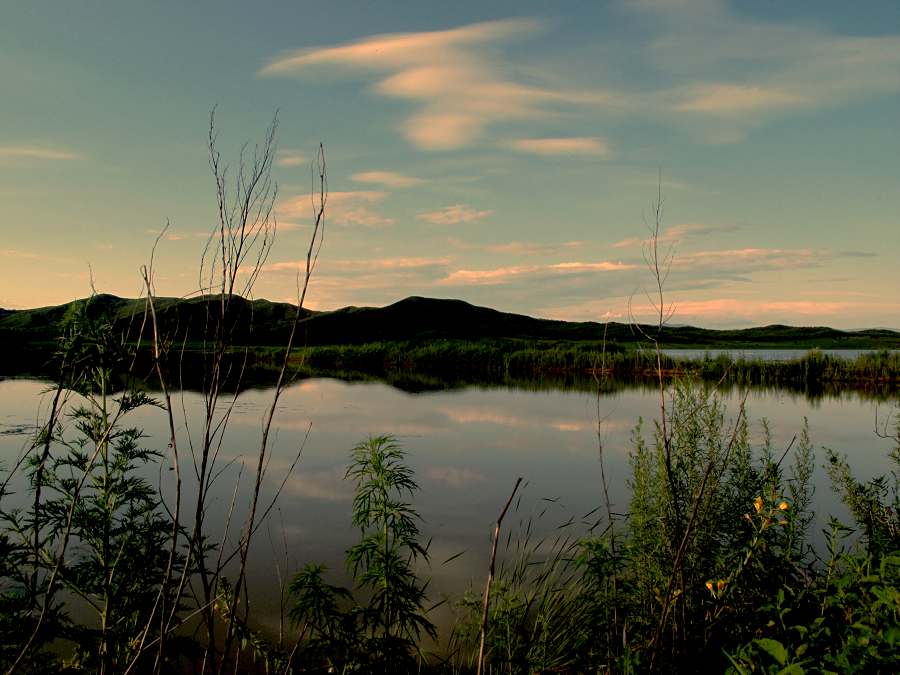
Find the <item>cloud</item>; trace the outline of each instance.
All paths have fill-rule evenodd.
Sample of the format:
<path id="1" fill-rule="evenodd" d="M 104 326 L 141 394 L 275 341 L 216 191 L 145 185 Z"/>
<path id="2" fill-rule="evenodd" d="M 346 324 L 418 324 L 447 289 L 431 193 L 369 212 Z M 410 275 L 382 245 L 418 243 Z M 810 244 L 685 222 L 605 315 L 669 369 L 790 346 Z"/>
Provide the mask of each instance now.
<path id="1" fill-rule="evenodd" d="M 679 0 L 675 2 L 646 1 L 630 3 L 626 7 L 651 17 L 659 34 L 641 48 L 659 70 L 680 84 L 634 97 L 644 100 L 646 108 L 665 110 L 687 119 L 696 118 L 701 125 L 696 128 L 712 142 L 740 141 L 749 129 L 766 123 L 770 118 L 828 106 L 856 103 L 867 97 L 900 92 L 900 35 L 862 37 L 837 34 L 817 25 L 759 20 L 735 12 L 722 0 Z"/>
<path id="2" fill-rule="evenodd" d="M 748 248 L 715 250 L 681 253 L 674 257 L 672 267 L 677 268 L 716 271 L 726 271 L 734 274 L 773 270 L 789 270 L 803 267 L 807 268 L 821 266 L 833 256 L 828 250 L 760 248 L 746 247 Z"/>
<path id="3" fill-rule="evenodd" d="M 547 156 L 560 155 L 586 155 L 609 156 L 610 152 L 608 144 L 599 137 L 561 137 L 553 138 L 516 139 L 502 143 L 506 147 L 521 152 Z"/>
<path id="4" fill-rule="evenodd" d="M 486 244 L 474 243 L 458 237 L 448 237 L 444 240 L 449 246 L 462 251 L 480 251 L 490 253 L 496 253 L 520 256 L 541 256 L 548 257 L 563 254 L 574 249 L 583 249 L 589 242 L 577 240 L 550 244 L 525 241 L 514 241 L 492 244 Z"/>
<path id="5" fill-rule="evenodd" d="M 741 114 L 808 104 L 809 100 L 792 92 L 770 87 L 758 86 L 746 86 L 727 84 L 701 84 L 693 87 L 684 93 L 684 100 L 674 105 L 674 111 L 704 113 L 723 115 Z"/>
<path id="6" fill-rule="evenodd" d="M 333 502 L 350 501 L 353 495 L 353 489 L 351 484 L 344 480 L 345 471 L 340 468 L 327 471 L 297 471 L 285 485 L 285 491 L 304 498 L 320 501 L 329 501 Z"/>
<path id="7" fill-rule="evenodd" d="M 22 145 L 9 145 L 5 146 L 0 146 L 0 160 L 35 160 L 58 161 L 69 161 L 82 159 L 81 155 L 67 150 L 57 149 L 44 146 Z"/>
<path id="8" fill-rule="evenodd" d="M 486 477 L 481 472 L 466 468 L 436 466 L 428 468 L 426 472 L 426 476 L 433 481 L 445 484 L 453 488 L 463 488 L 486 482 Z"/>
<path id="9" fill-rule="evenodd" d="M 418 213 L 416 218 L 437 225 L 446 225 L 475 222 L 493 214 L 494 210 L 477 210 L 465 204 L 456 204 L 433 211 Z"/>
<path id="10" fill-rule="evenodd" d="M 369 171 L 354 174 L 350 177 L 355 181 L 364 183 L 381 185 L 388 188 L 399 189 L 411 187 L 425 183 L 423 179 L 390 171 Z"/>
<path id="11" fill-rule="evenodd" d="M 683 223 L 671 226 L 662 231 L 658 239 L 659 242 L 669 244 L 679 242 L 683 240 L 709 236 L 713 234 L 734 232 L 741 228 L 735 224 L 720 224 L 714 225 L 702 223 Z M 625 248 L 649 243 L 649 237 L 629 237 L 610 244 L 614 248 Z"/>
<path id="12" fill-rule="evenodd" d="M 277 166 L 288 168 L 302 166 L 308 163 L 309 160 L 305 154 L 296 150 L 285 149 L 283 150 L 279 150 L 276 154 L 275 162 Z"/>
<path id="13" fill-rule="evenodd" d="M 378 213 L 372 206 L 383 201 L 389 193 L 381 191 L 347 191 L 343 192 L 329 192 L 327 196 L 326 211 L 326 221 L 339 225 L 379 227 L 393 224 L 395 221 Z M 280 201 L 276 209 L 277 216 L 288 219 L 311 219 L 315 211 L 312 200 L 319 195 L 304 194 Z M 295 224 L 289 223 L 287 230 Z"/>
<path id="14" fill-rule="evenodd" d="M 442 285 L 492 285 L 505 284 L 518 279 L 531 276 L 554 277 L 599 272 L 618 272 L 636 269 L 640 266 L 635 263 L 603 261 L 594 263 L 574 262 L 565 262 L 543 265 L 518 265 L 484 269 L 457 269 L 438 282 Z"/>
<path id="15" fill-rule="evenodd" d="M 795 325 L 810 322 L 820 324 L 835 317 L 842 317 L 858 312 L 864 308 L 884 312 L 897 311 L 900 307 L 900 303 L 866 303 L 839 301 L 825 301 L 810 299 L 772 300 L 726 297 L 717 299 L 676 301 L 673 306 L 678 322 L 691 321 L 708 324 L 731 325 L 745 325 L 777 322 Z M 633 307 L 636 318 L 654 316 L 655 310 L 650 304 Z"/>
<path id="16" fill-rule="evenodd" d="M 171 242 L 176 242 L 188 240 L 209 239 L 212 233 L 208 232 L 186 232 L 167 229 L 162 236 L 162 239 Z M 159 236 L 161 232 L 157 229 L 149 228 L 144 230 L 145 233 L 150 235 Z"/>
<path id="17" fill-rule="evenodd" d="M 347 274 L 363 274 L 372 272 L 416 270 L 439 267 L 446 267 L 451 259 L 444 257 L 391 257 L 357 260 L 336 260 L 320 259 L 317 269 L 319 275 L 336 273 Z M 295 273 L 299 270 L 305 269 L 306 261 L 302 260 L 267 263 L 262 269 L 266 272 L 288 272 Z"/>
<path id="18" fill-rule="evenodd" d="M 380 73 L 371 91 L 381 96 L 410 101 L 418 106 L 404 121 L 403 131 L 407 139 L 417 147 L 428 150 L 453 150 L 476 142 L 489 126 L 498 122 L 545 117 L 552 114 L 551 106 L 607 103 L 611 98 L 602 92 L 576 91 L 525 85 L 517 82 L 490 55 L 501 43 L 530 36 L 544 28 L 540 21 L 518 18 L 477 23 L 446 30 L 411 33 L 383 34 L 336 46 L 296 51 L 276 58 L 259 71 L 262 76 L 291 75 L 301 73 L 313 67 L 336 67 Z"/>

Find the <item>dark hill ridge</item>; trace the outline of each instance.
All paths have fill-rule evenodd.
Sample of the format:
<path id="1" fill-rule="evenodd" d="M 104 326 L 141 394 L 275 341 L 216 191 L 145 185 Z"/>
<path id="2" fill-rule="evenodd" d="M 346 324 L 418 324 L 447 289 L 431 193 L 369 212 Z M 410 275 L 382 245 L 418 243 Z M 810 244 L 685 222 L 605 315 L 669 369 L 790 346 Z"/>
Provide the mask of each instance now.
<path id="1" fill-rule="evenodd" d="M 461 300 L 424 298 L 413 296 L 384 307 L 347 307 L 332 311 L 319 312 L 304 310 L 296 345 L 355 344 L 383 341 L 467 340 L 500 339 L 570 341 L 598 341 L 603 339 L 605 329 L 608 341 L 622 344 L 643 342 L 643 336 L 631 325 L 619 323 L 571 322 L 535 318 L 477 306 Z M 850 332 L 824 327 L 798 327 L 773 325 L 739 330 L 715 330 L 686 326 L 667 327 L 662 336 L 663 343 L 669 347 L 732 348 L 838 348 L 863 349 L 900 348 L 900 332 L 878 329 Z M 235 328 L 233 339 L 236 344 L 278 347 L 286 343 L 295 312 L 295 305 L 264 300 L 249 300 L 235 296 L 231 302 Z M 63 322 L 75 303 L 60 306 L 23 310 L 0 310 L 0 346 L 10 349 L 48 350 L 60 333 Z M 156 308 L 164 331 L 183 339 L 186 329 L 189 343 L 202 341 L 208 320 L 208 311 L 215 311 L 219 296 L 186 299 L 156 298 Z M 120 329 L 132 328 L 135 336 L 143 316 L 144 300 L 98 294 L 89 305 L 90 313 L 110 315 Z M 649 334 L 656 330 L 645 326 Z"/>

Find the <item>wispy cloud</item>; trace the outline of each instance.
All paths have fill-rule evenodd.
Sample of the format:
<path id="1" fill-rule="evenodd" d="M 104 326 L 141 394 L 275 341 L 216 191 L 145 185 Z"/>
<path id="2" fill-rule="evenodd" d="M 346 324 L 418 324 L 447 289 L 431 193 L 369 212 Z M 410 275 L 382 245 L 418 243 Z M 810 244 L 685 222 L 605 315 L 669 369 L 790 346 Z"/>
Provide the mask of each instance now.
<path id="1" fill-rule="evenodd" d="M 900 91 L 900 35 L 867 36 L 842 35 L 814 25 L 755 19 L 733 11 L 724 0 L 681 0 L 677 2 L 645 1 L 629 3 L 626 8 L 650 14 L 659 33 L 642 50 L 661 71 L 682 84 L 638 95 L 648 107 L 698 119 L 698 129 L 709 141 L 740 141 L 749 129 L 767 122 L 770 118 Z"/>
<path id="2" fill-rule="evenodd" d="M 303 166 L 307 164 L 309 160 L 307 156 L 304 153 L 297 150 L 283 149 L 276 152 L 275 162 L 277 166 L 288 168 Z"/>
<path id="3" fill-rule="evenodd" d="M 44 146 L 30 145 L 0 145 L 0 160 L 34 160 L 57 161 L 70 161 L 82 159 L 83 156 L 72 151 Z"/>
<path id="4" fill-rule="evenodd" d="M 414 270 L 427 268 L 444 267 L 450 263 L 450 259 L 445 257 L 391 257 L 380 258 L 333 260 L 321 259 L 318 265 L 319 274 L 363 274 L 371 272 Z M 267 263 L 262 269 L 268 272 L 295 272 L 305 268 L 306 260 L 296 260 Z"/>
<path id="5" fill-rule="evenodd" d="M 724 270 L 736 273 L 745 273 L 770 270 L 783 270 L 814 267 L 820 266 L 833 257 L 828 250 L 764 248 L 746 247 L 747 248 L 714 250 L 680 253 L 673 259 L 673 267 L 700 270 Z"/>
<path id="6" fill-rule="evenodd" d="M 520 152 L 546 156 L 563 155 L 591 155 L 608 157 L 611 153 L 608 144 L 598 136 L 585 137 L 529 138 L 518 139 L 507 141 L 501 145 Z"/>
<path id="7" fill-rule="evenodd" d="M 465 204 L 456 204 L 432 211 L 424 212 L 417 214 L 417 219 L 438 225 L 446 225 L 475 222 L 493 214 L 494 210 L 479 210 Z"/>
<path id="8" fill-rule="evenodd" d="M 412 101 L 419 106 L 405 121 L 402 129 L 407 139 L 420 148 L 430 150 L 449 150 L 462 147 L 476 141 L 490 125 L 499 122 L 548 116 L 553 105 L 604 103 L 610 98 L 602 92 L 572 91 L 520 84 L 490 55 L 501 43 L 530 36 L 544 28 L 541 22 L 529 19 L 509 19 L 472 24 L 447 30 L 411 33 L 382 34 L 337 46 L 303 50 L 283 55 L 267 64 L 259 73 L 265 76 L 296 74 L 316 66 L 346 67 L 383 73 L 372 88 L 375 93 L 387 97 Z"/>
<path id="9" fill-rule="evenodd" d="M 702 84 L 693 86 L 684 92 L 682 101 L 675 104 L 673 109 L 679 112 L 689 112 L 725 115 L 749 113 L 764 110 L 780 109 L 800 105 L 809 104 L 810 100 L 790 91 L 772 87 L 758 86 L 748 86 L 729 84 Z"/>
<path id="10" fill-rule="evenodd" d="M 480 251 L 518 256 L 550 256 L 585 247 L 588 242 L 580 241 L 568 241 L 555 244 L 551 244 L 523 241 L 515 241 L 493 244 L 482 244 L 470 242 L 457 237 L 448 237 L 446 240 L 449 245 L 457 249 L 467 251 Z"/>
<path id="11" fill-rule="evenodd" d="M 197 231 L 189 232 L 167 229 L 161 238 L 166 241 L 175 242 L 190 240 L 208 239 L 210 236 L 210 232 L 203 232 Z M 149 228 L 144 233 L 152 235 L 159 236 L 161 232 L 157 229 Z"/>
<path id="12" fill-rule="evenodd" d="M 285 491 L 303 498 L 319 501 L 329 501 L 334 502 L 351 501 L 353 492 L 352 485 L 344 479 L 345 470 L 338 468 L 332 470 L 318 471 L 301 471 L 292 476 L 290 481 L 285 484 Z"/>
<path id="13" fill-rule="evenodd" d="M 601 272 L 621 272 L 635 269 L 640 266 L 636 263 L 604 261 L 598 262 L 564 262 L 542 265 L 516 265 L 482 269 L 457 269 L 438 282 L 442 285 L 493 285 L 504 284 L 527 277 L 533 276 L 556 277 L 579 274 Z"/>
<path id="14" fill-rule="evenodd" d="M 423 184 L 425 180 L 417 177 L 405 175 L 396 172 L 388 171 L 370 171 L 353 174 L 351 178 L 355 181 L 363 183 L 381 185 L 388 188 L 395 189 L 407 188 Z"/>
<path id="15" fill-rule="evenodd" d="M 730 224 L 681 223 L 672 226 L 662 231 L 658 239 L 660 243 L 670 244 L 689 239 L 695 239 L 715 234 L 735 232 L 740 229 L 738 225 Z M 612 244 L 612 248 L 625 248 L 643 245 L 651 240 L 647 237 L 628 237 Z"/>
<path id="16" fill-rule="evenodd" d="M 326 211 L 329 222 L 339 225 L 378 227 L 394 224 L 394 220 L 377 212 L 374 207 L 385 199 L 389 193 L 382 191 L 337 191 L 328 193 Z M 276 210 L 278 216 L 291 220 L 295 219 L 306 220 L 310 219 L 316 211 L 312 200 L 318 196 L 304 194 L 280 201 Z"/>
<path id="17" fill-rule="evenodd" d="M 819 325 L 841 316 L 850 316 L 864 310 L 887 312 L 900 310 L 900 303 L 867 303 L 840 301 L 825 301 L 813 299 L 770 300 L 741 297 L 728 297 L 704 300 L 689 300 L 674 302 L 673 307 L 678 322 L 690 322 L 708 325 L 756 325 L 775 322 L 796 325 L 813 323 Z M 634 315 L 640 320 L 654 315 L 655 310 L 650 304 L 633 307 Z"/>

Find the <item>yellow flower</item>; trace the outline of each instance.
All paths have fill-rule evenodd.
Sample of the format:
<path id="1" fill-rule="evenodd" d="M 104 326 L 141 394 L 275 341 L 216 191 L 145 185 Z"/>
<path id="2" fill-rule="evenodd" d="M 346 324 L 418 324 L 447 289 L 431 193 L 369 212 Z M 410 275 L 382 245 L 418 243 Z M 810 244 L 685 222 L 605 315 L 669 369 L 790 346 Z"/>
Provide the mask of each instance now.
<path id="1" fill-rule="evenodd" d="M 726 584 L 727 583 L 723 580 L 718 580 L 717 584 L 717 588 L 720 592 L 725 589 Z"/>
<path id="2" fill-rule="evenodd" d="M 782 501 L 778 506 L 779 510 L 784 511 L 788 510 L 789 509 L 789 505 L 786 501 Z"/>
<path id="3" fill-rule="evenodd" d="M 754 505 L 756 512 L 758 512 L 762 509 L 763 505 L 763 501 L 762 497 L 758 496 L 754 499 Z"/>
<path id="4" fill-rule="evenodd" d="M 705 585 L 708 590 L 712 591 L 713 589 L 713 585 L 712 581 L 707 581 Z"/>

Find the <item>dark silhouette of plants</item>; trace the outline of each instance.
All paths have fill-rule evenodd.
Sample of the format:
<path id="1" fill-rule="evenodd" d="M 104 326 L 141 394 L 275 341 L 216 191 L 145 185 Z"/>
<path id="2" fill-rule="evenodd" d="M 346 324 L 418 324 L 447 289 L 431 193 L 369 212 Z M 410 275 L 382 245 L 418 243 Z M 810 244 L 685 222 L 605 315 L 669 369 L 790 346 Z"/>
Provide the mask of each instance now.
<path id="1" fill-rule="evenodd" d="M 347 551 L 346 561 L 365 603 L 349 604 L 354 596 L 346 589 L 328 584 L 323 579 L 324 565 L 308 565 L 294 577 L 289 590 L 296 603 L 289 616 L 301 630 L 298 640 L 303 658 L 341 671 L 398 673 L 416 671 L 422 634 L 436 638 L 436 628 L 426 616 L 426 584 L 418 579 L 414 567 L 416 561 L 428 562 L 427 546 L 420 543 L 419 516 L 410 501 L 418 490 L 412 469 L 405 464 L 405 453 L 392 436 L 369 437 L 353 448 L 346 478 L 356 483 L 351 522 L 360 529 L 361 540 Z"/>
<path id="2" fill-rule="evenodd" d="M 21 567 L 18 585 L 35 621 L 10 663 L 13 668 L 26 665 L 26 651 L 63 636 L 78 644 L 68 665 L 103 673 L 123 671 L 133 656 L 133 640 L 141 633 L 163 580 L 172 522 L 161 506 L 155 487 L 140 473 L 144 466 L 156 463 L 161 453 L 143 446 L 144 433 L 138 428 L 124 425 L 126 416 L 141 407 L 159 405 L 128 377 L 130 361 L 124 338 L 113 331 L 111 318 L 95 312 L 88 300 L 68 316 L 59 354 L 63 366 L 59 389 L 65 393 L 53 424 L 41 430 L 23 464 L 35 500 L 27 511 L 0 511 L 5 530 L 4 542 L 12 547 Z M 77 597 L 94 618 L 89 622 L 76 622 L 60 610 L 63 597 Z"/>

